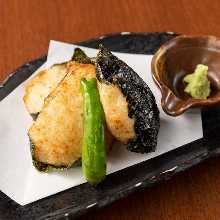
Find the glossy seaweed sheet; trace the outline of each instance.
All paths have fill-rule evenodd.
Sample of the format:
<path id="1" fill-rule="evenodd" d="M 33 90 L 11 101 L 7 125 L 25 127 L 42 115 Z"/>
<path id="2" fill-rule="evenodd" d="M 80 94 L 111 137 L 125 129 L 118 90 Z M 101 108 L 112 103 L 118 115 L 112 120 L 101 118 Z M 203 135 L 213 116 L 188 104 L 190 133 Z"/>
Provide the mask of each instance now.
<path id="1" fill-rule="evenodd" d="M 15 219 L 62 219 L 75 218 L 91 210 L 100 208 L 110 204 L 115 201 L 126 196 L 131 193 L 144 188 L 171 177 L 177 173 L 185 170 L 199 163 L 212 156 L 217 156 L 220 152 L 220 136 L 218 132 L 220 129 L 220 106 L 211 109 L 202 111 L 202 117 L 204 138 L 198 140 L 167 153 L 160 156 L 141 163 L 117 172 L 113 174 L 108 175 L 105 181 L 96 189 L 86 183 L 49 197 L 25 206 L 18 205 L 5 195 L 0 192 L 0 219 L 8 220 Z M 80 45 L 97 48 L 101 42 L 106 47 L 113 51 L 146 54 L 153 54 L 158 48 L 162 44 L 176 35 L 169 33 L 120 33 L 111 35 L 103 36 L 100 38 L 78 43 Z M 8 78 L 0 89 L 0 100 L 7 96 L 15 88 L 26 79 L 47 60 L 45 55 L 20 67 Z"/>
<path id="2" fill-rule="evenodd" d="M 108 49 L 101 46 L 96 61 L 97 77 L 100 83 L 109 84 L 113 85 L 120 89 L 120 90 L 126 98 L 128 105 L 128 116 L 134 119 L 134 128 L 136 137 L 128 141 L 127 145 L 127 149 L 134 152 L 141 153 L 147 153 L 155 150 L 157 143 L 157 137 L 160 125 L 159 118 L 159 110 L 158 110 L 155 98 L 151 91 L 147 85 L 143 80 L 134 70 L 121 60 L 112 54 Z"/>

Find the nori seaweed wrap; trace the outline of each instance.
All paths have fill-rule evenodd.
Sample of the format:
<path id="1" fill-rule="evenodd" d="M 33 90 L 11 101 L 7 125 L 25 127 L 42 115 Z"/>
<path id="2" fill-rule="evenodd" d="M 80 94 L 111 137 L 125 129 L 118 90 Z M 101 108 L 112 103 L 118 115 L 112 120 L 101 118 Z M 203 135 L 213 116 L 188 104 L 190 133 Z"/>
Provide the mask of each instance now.
<path id="1" fill-rule="evenodd" d="M 100 50 L 97 56 L 96 63 L 97 73 L 97 77 L 100 84 L 112 85 L 118 88 L 126 99 L 127 103 L 128 113 L 128 117 L 134 120 L 134 129 L 135 135 L 126 142 L 128 150 L 139 153 L 145 153 L 149 152 L 154 151 L 157 144 L 157 137 L 160 125 L 159 115 L 159 111 L 156 103 L 155 98 L 150 89 L 147 85 L 132 68 L 112 54 L 112 53 L 102 46 L 100 46 Z M 111 121 L 107 120 L 107 124 L 110 128 L 111 132 Z M 114 105 L 114 103 L 107 103 L 107 105 Z M 105 111 L 106 102 L 103 106 Z M 99 93 L 102 93 L 101 89 Z"/>

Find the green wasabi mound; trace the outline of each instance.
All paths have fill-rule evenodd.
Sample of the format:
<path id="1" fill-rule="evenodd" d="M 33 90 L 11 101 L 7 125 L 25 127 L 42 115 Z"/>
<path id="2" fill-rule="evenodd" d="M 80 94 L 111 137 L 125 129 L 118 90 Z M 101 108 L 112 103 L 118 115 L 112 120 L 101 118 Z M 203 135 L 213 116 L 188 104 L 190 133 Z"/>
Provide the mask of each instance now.
<path id="1" fill-rule="evenodd" d="M 207 99 L 211 92 L 210 85 L 210 81 L 209 81 L 207 76 L 208 70 L 208 66 L 202 64 L 198 64 L 195 69 L 194 73 L 186 75 L 183 80 L 187 85 L 184 90 L 184 92 L 188 93 L 191 96 L 196 99 Z"/>

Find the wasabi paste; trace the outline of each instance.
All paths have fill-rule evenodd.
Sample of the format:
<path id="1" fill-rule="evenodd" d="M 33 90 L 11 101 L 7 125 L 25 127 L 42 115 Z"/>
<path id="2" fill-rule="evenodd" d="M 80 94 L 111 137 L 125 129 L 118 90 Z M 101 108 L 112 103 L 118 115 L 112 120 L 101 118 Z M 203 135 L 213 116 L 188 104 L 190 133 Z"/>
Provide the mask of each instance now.
<path id="1" fill-rule="evenodd" d="M 207 99 L 211 92 L 210 86 L 210 82 L 207 77 L 208 70 L 208 66 L 202 64 L 198 64 L 195 69 L 194 73 L 186 75 L 183 80 L 183 81 L 187 83 L 187 85 L 183 92 L 185 92 L 192 96 L 193 98 L 198 99 Z"/>

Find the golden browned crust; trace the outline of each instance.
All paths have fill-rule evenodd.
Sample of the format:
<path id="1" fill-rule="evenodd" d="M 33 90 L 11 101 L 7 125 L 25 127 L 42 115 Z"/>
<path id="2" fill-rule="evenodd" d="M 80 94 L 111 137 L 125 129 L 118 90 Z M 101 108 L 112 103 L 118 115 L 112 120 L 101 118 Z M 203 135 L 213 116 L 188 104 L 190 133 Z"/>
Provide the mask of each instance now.
<path id="1" fill-rule="evenodd" d="M 65 76 L 67 72 L 67 64 L 65 63 L 63 64 L 57 64 L 48 69 L 40 71 L 34 78 L 29 81 L 25 87 L 25 93 L 23 98 L 25 106 L 30 114 L 36 114 L 40 112 L 44 104 L 44 101 L 47 96 L 55 89 L 60 82 Z"/>
<path id="2" fill-rule="evenodd" d="M 90 64 L 79 64 L 72 62 L 68 65 L 68 73 L 53 92 L 46 98 L 44 106 L 37 119 L 29 130 L 29 136 L 34 145 L 33 154 L 35 160 L 48 164 L 56 166 L 71 166 L 75 161 L 81 157 L 81 144 L 83 133 L 83 99 L 80 90 L 80 81 L 83 77 L 87 79 L 94 78 L 96 75 L 95 67 Z"/>
<path id="3" fill-rule="evenodd" d="M 134 119 L 129 118 L 128 113 L 128 104 L 125 97 L 117 86 L 113 85 L 108 85 L 104 83 L 99 82 L 98 85 L 99 92 L 101 101 L 104 109 L 107 126 L 110 131 L 115 138 L 119 141 L 126 144 L 129 140 L 135 137 L 134 124 Z"/>

